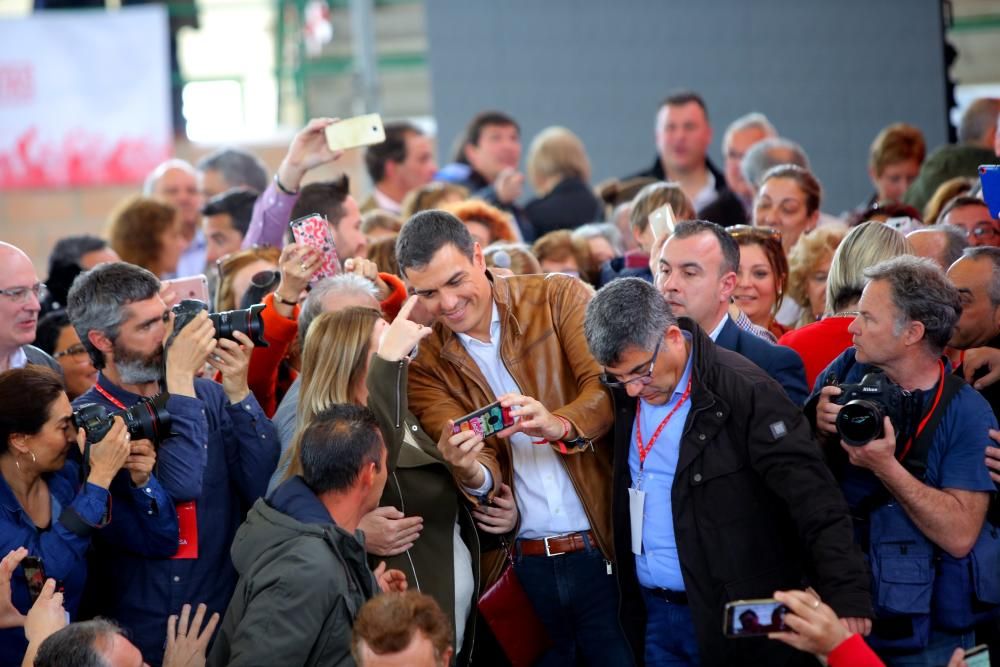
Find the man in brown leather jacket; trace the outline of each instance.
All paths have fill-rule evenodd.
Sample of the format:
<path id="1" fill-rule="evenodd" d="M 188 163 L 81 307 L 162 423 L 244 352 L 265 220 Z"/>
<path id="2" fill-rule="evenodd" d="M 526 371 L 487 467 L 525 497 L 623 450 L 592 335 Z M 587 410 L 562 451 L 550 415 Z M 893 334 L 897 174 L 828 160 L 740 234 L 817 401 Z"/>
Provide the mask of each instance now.
<path id="1" fill-rule="evenodd" d="M 593 665 L 629 665 L 632 659 L 617 618 L 618 593 L 612 566 L 613 558 L 610 518 L 611 467 L 608 435 L 613 419 L 610 398 L 599 379 L 600 370 L 589 353 L 583 334 L 583 317 L 591 292 L 579 281 L 566 275 L 494 277 L 486 271 L 482 250 L 457 218 L 442 211 L 425 211 L 411 218 L 400 233 L 396 248 L 400 271 L 436 323 L 434 334 L 424 340 L 410 370 L 409 405 L 429 434 L 450 433 L 455 420 L 499 400 L 517 421 L 491 438 L 456 438 L 457 446 L 445 438 L 438 444 L 471 502 L 488 503 L 503 481 L 512 486 L 521 516 L 511 546 L 517 575 L 554 644 L 539 664 L 575 664 L 578 656 Z M 499 548 L 488 554 L 484 546 L 483 567 L 484 588 L 499 574 L 505 556 Z"/>

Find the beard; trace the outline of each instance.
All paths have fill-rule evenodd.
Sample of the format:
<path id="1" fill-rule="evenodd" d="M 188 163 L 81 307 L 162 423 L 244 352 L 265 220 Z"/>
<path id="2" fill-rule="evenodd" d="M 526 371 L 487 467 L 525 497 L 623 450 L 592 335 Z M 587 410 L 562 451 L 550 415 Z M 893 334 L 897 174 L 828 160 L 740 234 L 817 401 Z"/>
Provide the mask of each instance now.
<path id="1" fill-rule="evenodd" d="M 116 340 L 113 347 L 114 357 L 114 363 L 123 384 L 141 384 L 160 381 L 163 374 L 163 351 L 161 346 L 155 352 L 149 355 L 144 355 L 124 347 Z"/>

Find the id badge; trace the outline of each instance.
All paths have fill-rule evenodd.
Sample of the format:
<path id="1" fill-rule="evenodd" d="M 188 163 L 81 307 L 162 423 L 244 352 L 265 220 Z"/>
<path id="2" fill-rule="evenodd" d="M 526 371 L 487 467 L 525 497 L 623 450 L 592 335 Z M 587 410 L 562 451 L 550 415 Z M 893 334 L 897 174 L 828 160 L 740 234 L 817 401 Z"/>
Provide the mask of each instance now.
<path id="1" fill-rule="evenodd" d="M 645 491 L 633 488 L 628 488 L 632 553 L 636 555 L 642 555 L 643 514 L 644 510 Z"/>
<path id="2" fill-rule="evenodd" d="M 198 559 L 198 530 L 195 500 L 176 504 L 176 511 L 178 519 L 179 537 L 179 545 L 176 553 L 171 559 Z"/>

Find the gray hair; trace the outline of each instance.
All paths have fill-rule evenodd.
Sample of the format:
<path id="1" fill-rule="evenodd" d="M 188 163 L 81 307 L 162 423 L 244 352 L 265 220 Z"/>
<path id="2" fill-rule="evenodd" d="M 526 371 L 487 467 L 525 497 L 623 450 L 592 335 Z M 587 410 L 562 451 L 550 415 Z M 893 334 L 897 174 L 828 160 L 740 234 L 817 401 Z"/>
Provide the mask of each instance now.
<path id="1" fill-rule="evenodd" d="M 978 144 L 986 139 L 991 130 L 996 129 L 1000 112 L 1000 98 L 979 98 L 970 103 L 963 113 L 957 131 L 957 136 L 961 144 Z"/>
<path id="2" fill-rule="evenodd" d="M 931 229 L 937 229 L 945 233 L 946 237 L 946 246 L 943 257 L 945 270 L 962 256 L 965 249 L 969 246 L 967 234 L 963 228 L 950 224 L 940 224 L 929 227 Z"/>
<path id="3" fill-rule="evenodd" d="M 753 145 L 744 156 L 740 166 L 742 175 L 755 191 L 759 189 L 764 174 L 773 167 L 785 164 L 793 164 L 808 170 L 810 169 L 808 158 L 803 148 L 794 141 L 779 137 L 772 137 L 763 140 Z"/>
<path id="4" fill-rule="evenodd" d="M 103 644 L 107 635 L 121 635 L 121 630 L 114 622 L 101 618 L 92 620 L 71 623 L 47 637 L 39 647 L 33 665 L 37 667 L 64 667 L 68 665 L 75 667 L 109 667 L 109 664 L 102 654 L 98 644 Z"/>
<path id="5" fill-rule="evenodd" d="M 621 233 L 613 223 L 595 222 L 582 225 L 573 230 L 571 235 L 573 239 L 587 240 L 591 238 L 603 238 L 608 241 L 616 255 L 620 256 L 624 254 L 624 246 Z"/>
<path id="6" fill-rule="evenodd" d="M 1000 248 L 989 246 L 979 246 L 975 247 L 969 247 L 965 249 L 962 255 L 962 259 L 978 260 L 985 259 L 992 263 L 991 278 L 988 288 L 988 294 L 991 302 L 994 307 L 1000 306 Z"/>
<path id="7" fill-rule="evenodd" d="M 66 310 L 70 320 L 96 369 L 105 368 L 105 360 L 102 352 L 91 343 L 88 335 L 90 331 L 98 331 L 112 341 L 116 340 L 127 312 L 125 305 L 149 299 L 159 294 L 160 282 L 154 274 L 144 268 L 124 262 L 102 263 L 77 276 L 68 293 Z"/>
<path id="8" fill-rule="evenodd" d="M 920 322 L 925 327 L 924 338 L 930 352 L 936 356 L 940 354 L 951 339 L 954 327 L 963 311 L 958 291 L 947 278 L 942 270 L 931 260 L 910 255 L 903 255 L 879 263 L 865 270 L 864 275 L 871 281 L 882 280 L 888 283 L 892 300 L 898 312 L 895 329 L 897 333 L 910 322 Z"/>
<path id="9" fill-rule="evenodd" d="M 312 288 L 301 307 L 298 322 L 299 337 L 304 341 L 313 320 L 323 312 L 323 303 L 328 294 L 335 293 L 355 294 L 369 296 L 378 301 L 378 291 L 376 287 L 370 280 L 353 273 L 342 273 L 335 276 L 321 280 Z"/>
<path id="10" fill-rule="evenodd" d="M 196 165 L 199 172 L 212 171 L 218 171 L 227 185 L 227 189 L 246 186 L 254 190 L 260 195 L 269 185 L 267 170 L 264 164 L 258 157 L 247 151 L 237 148 L 229 147 L 217 150 L 201 159 Z"/>
<path id="11" fill-rule="evenodd" d="M 189 162 L 181 159 L 172 158 L 161 163 L 150 172 L 144 181 L 143 188 L 143 195 L 149 197 L 153 196 L 157 184 L 160 178 L 168 171 L 172 169 L 179 169 L 187 172 L 197 177 L 197 172 Z"/>
<path id="12" fill-rule="evenodd" d="M 777 137 L 777 132 L 766 116 L 762 113 L 758 112 L 751 112 L 740 117 L 733 121 L 727 128 L 724 134 L 722 144 L 724 150 L 728 146 L 733 134 L 749 129 L 757 129 L 763 132 L 766 138 Z"/>
<path id="13" fill-rule="evenodd" d="M 599 290 L 586 308 L 584 332 L 590 350 L 597 362 L 605 366 L 615 365 L 628 348 L 637 348 L 651 352 L 670 326 L 678 323 L 663 297 L 652 284 L 642 279 L 632 277 L 616 279 Z"/>

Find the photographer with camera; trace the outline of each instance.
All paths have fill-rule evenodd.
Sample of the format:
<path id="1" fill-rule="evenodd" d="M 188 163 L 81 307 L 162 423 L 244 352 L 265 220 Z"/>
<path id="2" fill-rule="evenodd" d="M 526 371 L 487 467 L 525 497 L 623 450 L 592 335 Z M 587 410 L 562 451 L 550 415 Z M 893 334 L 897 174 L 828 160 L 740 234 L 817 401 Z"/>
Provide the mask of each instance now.
<path id="1" fill-rule="evenodd" d="M 821 374 L 807 412 L 815 406 L 815 424 L 820 437 L 829 444 L 828 453 L 855 520 L 855 537 L 870 559 L 876 614 L 870 642 L 888 665 L 945 664 L 956 646 L 972 647 L 974 636 L 971 628 L 1000 601 L 1000 583 L 994 574 L 1000 566 L 1000 538 L 984 520 L 993 484 L 983 463 L 989 430 L 997 425 L 988 403 L 970 386 L 951 374 L 942 354 L 962 311 L 959 293 L 934 263 L 908 255 L 880 262 L 864 272 L 868 281 L 859 303 L 859 314 L 849 327 L 854 343 Z"/>
<path id="2" fill-rule="evenodd" d="M 236 577 L 228 552 L 246 509 L 263 494 L 278 457 L 278 438 L 274 428 L 247 387 L 247 365 L 259 324 L 247 310 L 209 316 L 196 301 L 181 302 L 172 314 L 159 296 L 160 282 L 150 272 L 126 263 L 107 263 L 79 276 L 69 292 L 68 314 L 100 373 L 96 386 L 75 403 L 97 403 L 111 411 L 136 410 L 148 436 L 163 437 L 158 449 L 158 478 L 177 508 L 180 538 L 176 554 L 171 559 L 154 559 L 112 549 L 98 555 L 94 578 L 100 582 L 100 595 L 94 595 L 95 612 L 114 618 L 127 629 L 151 665 L 160 663 L 168 615 L 179 613 L 183 602 L 205 602 L 209 612 L 223 612 L 235 587 Z M 158 394 L 163 389 L 170 393 L 165 405 L 173 424 L 166 430 L 157 418 L 158 410 L 144 409 L 143 399 Z M 221 384 L 195 376 L 206 361 L 222 374 Z"/>
<path id="3" fill-rule="evenodd" d="M 116 417 L 101 438 L 88 441 L 84 429 L 74 426 L 74 416 L 60 377 L 52 370 L 35 365 L 0 373 L 0 552 L 26 546 L 41 584 L 47 577 L 56 579 L 64 589 L 66 610 L 75 618 L 83 594 L 88 570 L 85 556 L 93 538 L 148 557 L 167 557 L 176 550 L 177 520 L 172 504 L 151 473 L 157 456 L 153 448 L 131 440 L 123 418 Z M 23 632 L 18 628 L 0 631 L 0 665 L 19 664 L 27 645 Z M 22 571 L 11 579 L 11 601 L 22 614 L 31 607 L 27 563 L 22 563 Z M 84 467 L 70 454 L 75 447 L 89 452 Z"/>

